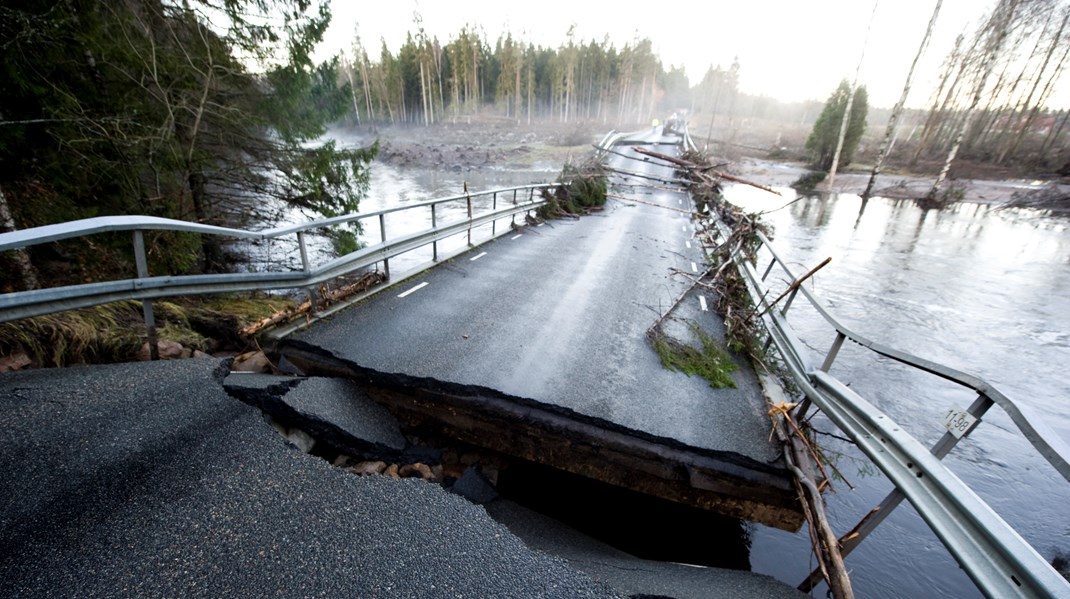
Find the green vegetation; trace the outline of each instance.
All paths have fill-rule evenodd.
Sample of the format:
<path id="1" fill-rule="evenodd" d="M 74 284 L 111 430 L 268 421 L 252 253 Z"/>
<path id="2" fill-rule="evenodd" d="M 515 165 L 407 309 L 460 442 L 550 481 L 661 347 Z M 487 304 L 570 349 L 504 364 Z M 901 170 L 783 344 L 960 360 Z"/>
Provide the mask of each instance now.
<path id="1" fill-rule="evenodd" d="M 0 324 L 0 357 L 23 351 L 39 366 L 64 366 L 73 364 L 129 361 L 144 343 L 145 330 L 140 301 L 123 301 L 85 309 L 19 320 Z M 159 338 L 176 341 L 189 348 L 206 352 L 243 349 L 246 342 L 238 336 L 239 329 L 268 316 L 292 304 L 290 300 L 276 296 L 195 298 L 178 301 L 155 301 L 154 306 Z"/>
<path id="2" fill-rule="evenodd" d="M 810 163 L 815 169 L 828 172 L 831 168 L 842 124 L 851 92 L 851 85 L 845 79 L 830 96 L 816 122 L 806 142 L 805 146 L 810 158 Z M 855 89 L 850 115 L 839 162 L 840 167 L 849 165 L 865 129 L 866 121 L 868 96 L 864 85 Z"/>
<path id="3" fill-rule="evenodd" d="M 592 159 L 579 166 L 566 163 L 558 180 L 559 185 L 552 194 L 547 195 L 548 203 L 539 208 L 538 213 L 539 218 L 551 218 L 563 215 L 580 215 L 603 207 L 607 199 L 607 188 L 608 182 L 604 167 L 599 161 Z"/>
<path id="4" fill-rule="evenodd" d="M 736 384 L 729 374 L 738 369 L 726 350 L 715 340 L 694 324 L 690 328 L 701 344 L 700 348 L 680 342 L 656 330 L 652 330 L 649 336 L 656 352 L 665 368 L 685 373 L 689 376 L 697 375 L 707 380 L 712 388 L 735 388 Z"/>
<path id="5" fill-rule="evenodd" d="M 791 187 L 801 194 L 813 194 L 818 184 L 824 181 L 828 173 L 824 171 L 809 171 L 799 177 L 796 181 L 791 184 Z"/>
<path id="6" fill-rule="evenodd" d="M 378 148 L 346 149 L 319 141 L 327 123 L 342 117 L 350 105 L 351 89 L 338 83 L 337 60 L 315 65 L 309 56 L 326 29 L 330 15 L 325 5 L 296 0 L 189 0 L 131 0 L 120 2 L 25 0 L 0 8 L 0 201 L 12 218 L 0 226 L 24 228 L 94 216 L 140 214 L 222 225 L 243 224 L 267 196 L 328 216 L 354 211 L 368 184 L 367 164 Z M 154 274 L 222 271 L 231 266 L 218 238 L 169 232 L 152 234 L 148 242 Z M 128 235 L 118 241 L 105 240 L 102 259 L 96 259 L 97 240 L 68 245 L 60 256 L 53 245 L 31 248 L 30 257 L 36 267 L 85 259 L 85 276 L 132 271 Z M 29 277 L 13 280 L 18 269 L 0 268 L 0 289 L 22 288 Z"/>

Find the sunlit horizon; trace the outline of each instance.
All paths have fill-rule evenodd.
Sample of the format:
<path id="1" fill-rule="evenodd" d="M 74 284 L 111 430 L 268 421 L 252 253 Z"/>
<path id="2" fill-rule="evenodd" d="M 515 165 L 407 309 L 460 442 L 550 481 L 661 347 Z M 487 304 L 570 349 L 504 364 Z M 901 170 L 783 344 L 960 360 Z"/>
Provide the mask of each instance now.
<path id="1" fill-rule="evenodd" d="M 871 107 L 890 108 L 898 101 L 908 71 L 935 5 L 935 0 L 909 0 L 873 3 L 844 0 L 804 3 L 781 0 L 746 3 L 675 3 L 666 11 L 608 10 L 601 4 L 552 1 L 533 4 L 467 0 L 451 3 L 423 3 L 413 0 L 379 4 L 369 11 L 363 3 L 331 2 L 332 24 L 317 55 L 321 60 L 343 51 L 349 54 L 357 32 L 374 62 L 383 42 L 394 53 L 418 27 L 413 16 L 418 13 L 425 33 L 445 44 L 465 27 L 478 31 L 491 46 L 505 33 L 537 46 L 556 48 L 567 43 L 570 27 L 576 42 L 609 41 L 618 49 L 635 40 L 650 39 L 665 68 L 683 66 L 692 85 L 696 85 L 710 67 L 728 68 L 738 57 L 741 92 L 791 102 L 824 101 L 842 79 L 852 80 L 865 46 L 859 81 L 869 91 Z M 995 1 L 944 0 L 930 45 L 919 66 L 907 107 L 928 108 L 942 63 L 952 49 L 956 35 L 971 32 L 975 23 L 990 11 Z M 1067 85 L 1062 81 L 1049 104 L 1058 109 Z M 868 43 L 864 43 L 871 16 L 873 21 Z"/>

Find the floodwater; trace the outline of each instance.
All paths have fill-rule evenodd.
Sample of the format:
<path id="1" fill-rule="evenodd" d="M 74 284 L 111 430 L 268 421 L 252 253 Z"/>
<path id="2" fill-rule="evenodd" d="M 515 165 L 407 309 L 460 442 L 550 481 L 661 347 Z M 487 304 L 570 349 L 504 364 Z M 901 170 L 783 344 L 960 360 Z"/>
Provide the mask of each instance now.
<path id="1" fill-rule="evenodd" d="M 807 284 L 847 327 L 878 342 L 986 379 L 1014 400 L 1031 408 L 1066 442 L 1070 442 L 1070 324 L 1070 220 L 1027 210 L 1004 210 L 977 204 L 957 205 L 943 211 L 923 211 L 911 202 L 873 198 L 862 213 L 858 195 L 797 199 L 790 188 L 781 189 L 783 199 L 746 186 L 728 186 L 725 197 L 752 212 L 765 211 L 764 220 L 775 226 L 774 247 L 801 274 L 830 256 L 833 260 Z M 1047 560 L 1058 554 L 1070 555 L 1070 485 L 1032 448 L 1000 408 L 994 406 L 980 425 L 944 462 Z M 846 560 L 857 593 L 866 597 L 969 597 L 981 595 L 909 504 L 905 503 Z M 950 407 L 967 408 L 975 396 L 941 380 L 880 358 L 855 344 L 846 344 L 831 371 L 928 446 L 942 435 L 942 416 Z M 821 439 L 854 489 L 836 480 L 836 494 L 827 496 L 830 518 L 839 535 L 848 530 L 892 488 L 889 482 L 853 447 L 827 435 Z M 795 585 L 803 579 L 811 565 L 805 532 L 793 535 L 756 526 L 752 532 L 751 568 Z M 791 321 L 818 364 L 833 340 L 833 331 L 801 299 L 792 306 Z M 819 417 L 813 420 L 819 429 L 835 432 L 834 426 Z"/>
<path id="2" fill-rule="evenodd" d="M 429 200 L 465 195 L 465 184 L 472 197 L 473 214 L 489 211 L 495 204 L 494 196 L 477 195 L 479 192 L 554 181 L 558 170 L 546 170 L 536 166 L 529 170 L 509 170 L 447 171 L 406 167 L 402 169 L 376 160 L 370 166 L 370 185 L 368 195 L 360 201 L 358 214 L 370 214 L 381 210 L 407 206 Z M 387 214 L 381 223 L 377 215 L 360 220 L 358 239 L 363 246 L 378 244 L 383 239 L 381 225 L 386 229 L 387 240 L 432 228 L 432 214 L 429 206 Z M 236 249 L 246 255 L 254 270 L 301 270 L 301 263 L 296 234 L 256 244 L 239 244 Z M 261 209 L 262 228 L 271 228 L 306 223 L 323 217 L 300 209 L 274 203 Z M 311 230 L 307 238 L 309 260 L 313 267 L 322 265 L 335 257 L 332 245 L 324 230 Z M 467 201 L 463 198 L 436 207 L 435 221 L 440 226 L 467 219 Z M 392 258 L 389 263 L 394 272 L 404 271 L 432 260 L 432 249 L 426 247 Z M 467 243 L 466 235 L 458 235 L 439 242 L 439 253 L 443 254 L 463 248 Z M 487 227 L 473 229 L 473 241 L 491 237 L 491 228 Z M 512 202 L 513 193 L 498 194 L 496 207 L 501 208 Z M 528 198 L 520 191 L 516 198 L 521 201 Z M 497 223 L 498 227 L 510 225 L 507 220 Z"/>

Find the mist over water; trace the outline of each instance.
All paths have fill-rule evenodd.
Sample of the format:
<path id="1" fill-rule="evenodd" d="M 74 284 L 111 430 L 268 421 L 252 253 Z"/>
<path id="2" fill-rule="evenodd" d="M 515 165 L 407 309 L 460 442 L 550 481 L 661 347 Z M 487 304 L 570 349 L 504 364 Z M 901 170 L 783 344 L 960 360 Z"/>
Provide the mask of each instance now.
<path id="1" fill-rule="evenodd" d="M 808 285 L 849 329 L 879 342 L 984 378 L 1020 404 L 1030 408 L 1063 439 L 1070 441 L 1070 379 L 1064 371 L 1070 360 L 1070 221 L 1027 210 L 1004 210 L 977 204 L 956 205 L 943 211 L 922 211 L 912 202 L 873 198 L 860 213 L 861 199 L 854 194 L 802 199 L 776 210 L 796 198 L 792 189 L 782 189 L 783 199 L 745 186 L 728 186 L 725 197 L 753 212 L 768 211 L 763 218 L 775 227 L 774 245 L 799 275 L 831 255 L 833 260 Z M 944 461 L 1047 559 L 1070 550 L 1070 485 L 1033 449 L 999 407 L 994 407 L 975 431 Z M 858 594 L 866 597 L 981 596 L 910 505 L 905 503 L 846 560 Z M 967 408 L 975 396 L 938 378 L 911 370 L 848 342 L 830 371 L 929 446 L 943 433 L 941 416 L 952 406 Z M 856 449 L 829 436 L 821 442 L 841 456 L 837 463 L 855 489 L 835 480 L 837 493 L 826 497 L 835 531 L 845 533 L 892 488 Z M 792 535 L 756 527 L 752 552 L 753 568 L 797 585 L 811 565 L 805 533 Z M 818 358 L 828 350 L 835 333 L 799 300 L 790 309 L 793 326 Z M 819 417 L 813 420 L 819 429 L 834 432 L 836 427 Z"/>

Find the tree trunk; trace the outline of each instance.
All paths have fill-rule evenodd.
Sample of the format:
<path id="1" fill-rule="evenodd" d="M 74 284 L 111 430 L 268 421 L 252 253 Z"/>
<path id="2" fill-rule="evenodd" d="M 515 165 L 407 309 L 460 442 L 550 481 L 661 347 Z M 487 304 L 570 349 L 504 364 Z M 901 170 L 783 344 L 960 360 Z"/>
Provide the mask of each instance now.
<path id="1" fill-rule="evenodd" d="M 857 88 L 859 75 L 864 59 L 866 49 L 871 30 L 873 19 L 876 13 L 877 6 L 877 2 L 875 1 L 867 29 L 866 35 L 854 78 L 851 86 L 839 132 L 837 143 L 828 177 L 827 188 L 832 193 L 834 185 L 835 178 L 847 130 L 849 125 L 854 98 Z"/>
<path id="2" fill-rule="evenodd" d="M 984 72 L 974 87 L 972 100 L 949 152 L 943 166 L 927 196 L 928 201 L 936 201 L 942 184 L 946 178 L 952 163 L 956 156 L 972 120 L 972 115 L 976 107 L 980 102 L 988 79 L 994 67 L 997 57 L 1001 51 L 1016 9 L 1020 0 L 1008 0 L 1006 14 L 1001 16 L 999 20 L 993 22 L 994 29 L 989 35 L 995 38 L 990 43 L 984 57 Z M 1002 6 L 997 6 L 994 10 L 999 11 Z"/>
<path id="3" fill-rule="evenodd" d="M 197 221 L 206 224 L 215 224 L 212 211 L 207 194 L 207 178 L 202 172 L 194 171 L 189 174 L 188 181 Z M 201 235 L 204 259 L 203 271 L 211 273 L 224 272 L 225 264 L 220 238 L 214 235 Z"/>
<path id="4" fill-rule="evenodd" d="M 1031 107 L 1030 105 L 1050 61 L 1054 53 L 1062 40 L 1062 36 L 1070 16 L 1070 11 L 1067 11 L 1040 67 L 1029 93 L 1022 106 L 1023 112 L 1029 110 L 1029 114 L 1021 126 L 1012 143 L 1003 147 L 996 161 L 997 164 L 1002 164 L 1008 155 L 1012 155 L 1016 152 L 1038 112 L 1042 101 L 1038 100 L 1036 104 Z M 1050 87 L 1054 77 L 1050 77 L 1042 93 L 1042 98 Z M 1059 73 L 1063 61 L 1067 57 L 1065 52 L 1054 72 Z M 1066 51 L 1070 51 L 1069 45 Z"/>
<path id="5" fill-rule="evenodd" d="M 359 105 L 357 99 L 354 79 L 353 74 L 352 64 L 343 56 L 342 68 L 345 70 L 350 86 L 351 92 L 351 96 L 356 122 L 358 126 L 362 123 L 361 122 L 359 111 Z"/>
<path id="6" fill-rule="evenodd" d="M 32 290 L 39 288 L 39 282 L 36 271 L 32 264 L 27 250 L 23 248 L 12 252 L 14 264 L 20 278 L 23 290 Z M 12 232 L 16 230 L 14 221 L 5 194 L 0 186 L 0 233 Z"/>
<path id="7" fill-rule="evenodd" d="M 892 140 L 895 136 L 899 118 L 903 110 L 906 101 L 908 97 L 916 67 L 928 44 L 943 1 L 937 0 L 935 7 L 922 40 L 910 68 L 899 100 L 893 109 L 888 122 L 884 138 L 881 143 L 875 163 L 866 187 L 861 197 L 862 201 L 866 202 L 870 196 L 887 154 L 890 150 Z"/>

